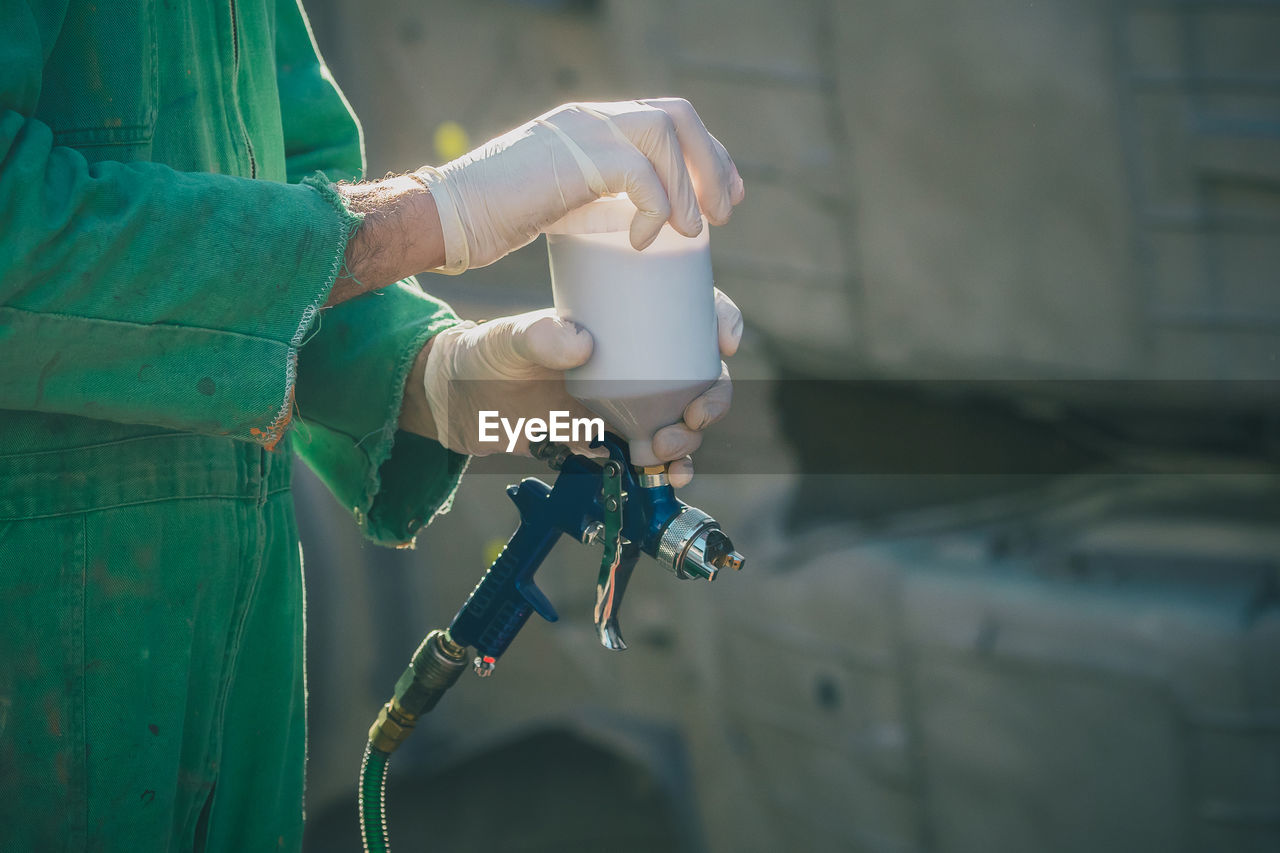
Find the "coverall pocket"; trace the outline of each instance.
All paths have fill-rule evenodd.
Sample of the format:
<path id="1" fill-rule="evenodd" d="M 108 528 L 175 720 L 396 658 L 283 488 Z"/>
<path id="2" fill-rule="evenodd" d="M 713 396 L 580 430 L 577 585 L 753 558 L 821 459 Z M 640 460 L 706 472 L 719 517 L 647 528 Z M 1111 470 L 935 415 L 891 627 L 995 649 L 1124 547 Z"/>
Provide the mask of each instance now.
<path id="1" fill-rule="evenodd" d="M 259 509 L 253 499 L 202 497 L 156 500 L 37 519 L 0 522 L 0 716 L 0 849 L 81 851 L 188 850 L 193 847 L 201 812 L 209 801 L 223 759 L 229 685 L 233 683 L 246 616 L 257 597 L 264 565 L 258 544 Z"/>
<path id="2" fill-rule="evenodd" d="M 300 848 L 305 747 L 302 577 L 289 483 L 290 457 L 242 443 L 168 434 L 55 452 L 0 455 L 0 850 L 190 851 L 207 838 L 211 850 L 254 850 L 283 839 L 284 850 Z"/>
<path id="3" fill-rule="evenodd" d="M 36 117 L 50 125 L 57 144 L 77 147 L 145 143 L 151 140 L 156 120 L 158 97 L 158 64 L 154 0 L 70 0 L 64 18 L 63 25 L 46 65 Z M 111 33 L 110 40 L 97 37 L 103 33 Z M 112 159 L 128 159 L 113 155 Z"/>
<path id="4" fill-rule="evenodd" d="M 238 627 L 257 590 L 261 566 L 253 540 L 257 526 L 253 501 L 205 497 L 163 500 L 109 508 L 85 514 L 84 635 L 88 798 L 87 827 L 89 850 L 192 849 L 199 818 L 218 778 L 226 700 L 239 645 Z"/>

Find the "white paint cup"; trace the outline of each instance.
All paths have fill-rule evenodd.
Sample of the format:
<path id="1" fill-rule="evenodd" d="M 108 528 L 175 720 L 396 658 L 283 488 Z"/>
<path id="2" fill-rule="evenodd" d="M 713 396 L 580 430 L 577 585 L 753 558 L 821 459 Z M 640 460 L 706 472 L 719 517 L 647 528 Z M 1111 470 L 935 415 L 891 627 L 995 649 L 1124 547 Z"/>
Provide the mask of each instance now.
<path id="1" fill-rule="evenodd" d="M 717 381 L 721 371 L 707 224 L 696 238 L 683 237 L 666 224 L 653 244 L 640 252 L 631 247 L 628 228 L 636 207 L 624 196 L 600 199 L 578 210 L 546 230 L 554 301 L 558 315 L 578 323 L 591 332 L 596 346 L 589 362 L 566 373 L 567 391 L 629 440 L 633 465 L 659 465 L 650 443 L 655 430 L 681 420 L 685 406 Z"/>

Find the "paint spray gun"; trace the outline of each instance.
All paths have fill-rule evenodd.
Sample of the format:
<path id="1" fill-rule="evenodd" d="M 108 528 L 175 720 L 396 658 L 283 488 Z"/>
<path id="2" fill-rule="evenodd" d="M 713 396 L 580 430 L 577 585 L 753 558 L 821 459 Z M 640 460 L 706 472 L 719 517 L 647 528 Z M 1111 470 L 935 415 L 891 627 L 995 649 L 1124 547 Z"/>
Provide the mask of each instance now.
<path id="1" fill-rule="evenodd" d="M 641 553 L 647 554 L 679 578 L 713 580 L 723 568 L 741 569 L 744 560 L 712 516 L 677 499 L 662 467 L 632 467 L 626 445 L 617 435 L 607 434 L 602 445 L 609 450 L 609 459 L 597 459 L 570 453 L 568 448 L 542 441 L 533 452 L 560 473 L 553 488 L 532 476 L 507 491 L 520 513 L 520 524 L 497 559 L 454 618 L 447 633 L 455 644 L 476 648 L 475 670 L 481 677 L 491 674 L 497 661 L 533 611 L 552 623 L 559 618 L 554 608 L 534 583 L 534 573 L 561 535 L 604 547 L 597 581 L 594 620 L 600 643 L 610 650 L 626 649 L 617 619 L 627 583 Z"/>
<path id="2" fill-rule="evenodd" d="M 383 797 L 387 759 L 468 667 L 468 647 L 476 650 L 471 664 L 478 675 L 487 677 L 533 612 L 554 623 L 560 617 L 534 581 L 535 574 L 562 535 L 603 548 L 593 613 L 597 636 L 608 650 L 626 649 L 618 619 L 627 583 L 642 553 L 679 578 L 713 580 L 725 569 L 741 570 L 745 560 L 712 516 L 679 500 L 650 444 L 655 429 L 679 420 L 685 406 L 717 380 L 721 374 L 707 233 L 685 239 L 667 227 L 643 254 L 630 247 L 627 229 L 635 207 L 624 197 L 591 203 L 547 233 L 556 311 L 590 330 L 596 343 L 590 362 L 566 373 L 566 390 L 619 429 L 591 445 L 607 452 L 607 457 L 584 456 L 550 440 L 533 443 L 532 454 L 559 473 L 552 486 L 532 476 L 506 489 L 521 518 L 515 532 L 446 629 L 432 631 L 419 647 L 371 729 L 361 775 L 360 820 L 366 850 L 387 850 Z M 648 317 L 660 305 L 661 319 Z"/>

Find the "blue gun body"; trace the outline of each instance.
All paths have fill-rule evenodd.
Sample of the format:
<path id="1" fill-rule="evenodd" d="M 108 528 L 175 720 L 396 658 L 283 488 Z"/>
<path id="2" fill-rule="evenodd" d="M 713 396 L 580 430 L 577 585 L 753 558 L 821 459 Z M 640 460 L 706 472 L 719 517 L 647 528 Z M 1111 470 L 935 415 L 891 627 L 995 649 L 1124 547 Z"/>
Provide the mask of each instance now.
<path id="1" fill-rule="evenodd" d="M 564 459 L 554 488 L 532 476 L 507 489 L 520 514 L 520 525 L 449 625 L 449 635 L 458 643 L 475 647 L 480 657 L 492 664 L 501 656 L 534 611 L 551 623 L 559 619 L 555 608 L 535 583 L 533 577 L 562 534 L 581 542 L 589 527 L 603 521 L 602 460 L 571 454 Z M 624 490 L 623 535 L 623 560 L 634 560 L 639 552 L 655 554 L 664 527 L 685 508 L 670 486 L 641 487 L 632 472 L 625 441 L 609 433 L 603 443 L 613 459 L 621 464 Z"/>

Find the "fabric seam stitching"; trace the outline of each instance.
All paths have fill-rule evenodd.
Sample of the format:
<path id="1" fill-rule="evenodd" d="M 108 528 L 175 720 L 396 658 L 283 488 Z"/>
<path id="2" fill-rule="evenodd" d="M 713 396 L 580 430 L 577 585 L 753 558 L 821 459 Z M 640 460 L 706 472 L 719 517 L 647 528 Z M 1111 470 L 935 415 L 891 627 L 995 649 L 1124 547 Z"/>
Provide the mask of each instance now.
<path id="1" fill-rule="evenodd" d="M 262 445 L 268 450 L 273 450 L 285 433 L 292 418 L 295 397 L 298 351 L 307 333 L 336 282 L 344 264 L 346 248 L 350 239 L 363 221 L 363 217 L 347 209 L 339 195 L 321 171 L 302 179 L 301 184 L 310 187 L 334 208 L 340 217 L 338 225 L 338 247 L 331 262 L 329 274 L 303 312 L 292 339 L 288 343 L 285 372 L 285 388 L 282 403 L 275 418 L 262 436 Z"/>

